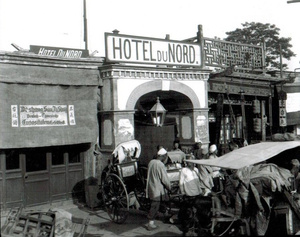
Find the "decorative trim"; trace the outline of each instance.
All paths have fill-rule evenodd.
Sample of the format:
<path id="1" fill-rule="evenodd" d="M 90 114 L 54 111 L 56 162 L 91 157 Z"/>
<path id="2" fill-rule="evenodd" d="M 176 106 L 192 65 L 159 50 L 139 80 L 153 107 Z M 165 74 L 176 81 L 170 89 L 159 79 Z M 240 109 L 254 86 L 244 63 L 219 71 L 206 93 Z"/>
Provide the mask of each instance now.
<path id="1" fill-rule="evenodd" d="M 263 60 L 264 53 L 263 46 L 258 46 L 254 45 L 237 43 L 223 40 L 203 37 L 203 48 L 205 56 L 205 65 L 207 66 L 220 67 L 236 65 L 240 65 L 244 68 L 258 68 L 263 70 L 264 64 L 264 58 Z"/>
<path id="2" fill-rule="evenodd" d="M 211 82 L 213 83 L 208 83 L 208 92 L 224 93 L 235 94 L 240 94 L 242 88 L 245 94 L 245 95 L 262 96 L 269 96 L 271 92 L 270 89 L 269 84 L 264 86 L 262 85 L 250 85 L 242 83 L 236 84 L 234 85 L 222 82 L 216 83 L 218 82 Z"/>
<path id="3" fill-rule="evenodd" d="M 102 69 L 101 72 L 101 78 L 104 79 L 120 79 L 124 78 L 129 79 L 127 78 L 136 79 L 148 79 L 153 80 L 157 79 L 166 80 L 208 80 L 209 76 L 209 72 L 207 71 L 201 72 L 203 71 L 186 71 L 189 69 L 185 69 L 185 71 L 164 70 L 156 69 L 142 69 L 122 68 L 113 68 L 109 69 Z"/>
<path id="4" fill-rule="evenodd" d="M 44 56 L 39 55 L 31 53 L 22 53 L 0 52 L 0 62 L 3 64 L 29 65 L 30 66 L 52 67 L 61 68 L 65 68 L 88 69 L 94 69 L 98 70 L 103 63 L 103 58 L 86 58 L 74 59 L 54 57 Z"/>
<path id="5" fill-rule="evenodd" d="M 106 114 L 121 113 L 127 114 L 131 113 L 133 114 L 137 111 L 135 110 L 104 110 L 106 111 L 102 110 L 104 111 L 98 111 L 99 114 Z"/>
<path id="6" fill-rule="evenodd" d="M 162 84 L 160 80 L 156 80 L 141 85 L 134 89 L 129 97 L 127 102 L 126 107 L 129 110 L 133 110 L 135 106 L 136 103 L 141 96 L 150 92 L 160 90 L 162 89 Z M 199 100 L 198 97 L 194 91 L 189 87 L 181 83 L 175 81 L 171 81 L 170 86 L 170 90 L 176 91 L 186 95 L 190 99 L 192 103 L 194 108 L 199 108 L 200 106 Z"/>

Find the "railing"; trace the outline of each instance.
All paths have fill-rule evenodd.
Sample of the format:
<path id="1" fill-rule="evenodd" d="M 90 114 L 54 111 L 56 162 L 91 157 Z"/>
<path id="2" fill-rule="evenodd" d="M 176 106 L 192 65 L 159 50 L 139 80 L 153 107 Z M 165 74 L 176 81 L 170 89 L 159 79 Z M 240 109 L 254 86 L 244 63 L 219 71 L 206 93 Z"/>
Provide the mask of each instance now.
<path id="1" fill-rule="evenodd" d="M 203 53 L 202 58 L 205 66 L 219 68 L 226 68 L 235 66 L 238 71 L 247 71 L 247 73 L 260 73 L 265 71 L 265 42 L 260 45 L 256 45 L 237 43 L 229 41 L 221 40 L 217 38 L 211 38 L 203 37 L 203 33 L 202 26 L 198 24 L 198 29 L 197 36 L 184 40 L 183 41 L 189 42 L 200 43 L 202 48 Z"/>
<path id="2" fill-rule="evenodd" d="M 206 66 L 216 67 L 220 67 L 224 68 L 225 67 L 236 66 L 240 68 L 251 70 L 264 70 L 264 53 L 263 46 L 257 46 L 253 45 L 236 43 L 222 40 L 218 39 L 214 39 L 203 37 L 203 41 L 204 59 Z"/>

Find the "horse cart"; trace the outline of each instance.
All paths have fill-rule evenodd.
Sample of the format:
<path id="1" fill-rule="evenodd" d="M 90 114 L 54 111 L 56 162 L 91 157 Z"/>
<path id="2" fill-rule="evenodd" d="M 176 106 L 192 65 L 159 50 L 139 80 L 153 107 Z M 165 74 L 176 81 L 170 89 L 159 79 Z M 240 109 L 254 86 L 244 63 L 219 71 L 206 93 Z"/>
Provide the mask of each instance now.
<path id="1" fill-rule="evenodd" d="M 139 158 L 141 151 L 140 143 L 136 140 L 130 140 L 132 141 L 125 142 L 118 145 L 113 152 L 113 156 L 108 165 L 103 172 L 101 180 L 101 186 L 103 202 L 106 210 L 109 216 L 113 222 L 120 224 L 124 223 L 126 221 L 130 208 L 134 208 L 146 211 L 150 210 L 150 201 L 146 196 L 147 166 L 139 165 Z M 176 194 L 176 190 L 178 189 L 179 174 L 181 165 L 177 164 L 170 164 L 167 170 L 171 180 L 172 189 L 175 190 L 170 196 L 170 202 L 168 206 L 169 209 L 173 208 L 174 204 L 180 201 L 180 194 Z M 174 154 L 173 156 L 177 159 L 179 154 Z M 169 155 L 172 157 L 172 153 Z"/>
<path id="2" fill-rule="evenodd" d="M 210 160 L 191 160 L 187 162 L 192 162 L 199 166 L 221 167 L 219 179 L 219 189 L 214 191 L 209 197 L 200 197 L 193 207 L 186 207 L 192 209 L 192 215 L 188 214 L 182 218 L 188 228 L 193 229 L 199 236 L 208 235 L 216 236 L 229 235 L 233 236 L 246 235 L 296 235 L 300 234 L 300 202 L 299 185 L 298 192 L 293 184 L 295 180 L 289 168 L 292 159 L 299 159 L 300 145 L 300 141 L 288 141 L 274 142 L 270 141 L 251 145 L 235 150 L 216 159 Z"/>

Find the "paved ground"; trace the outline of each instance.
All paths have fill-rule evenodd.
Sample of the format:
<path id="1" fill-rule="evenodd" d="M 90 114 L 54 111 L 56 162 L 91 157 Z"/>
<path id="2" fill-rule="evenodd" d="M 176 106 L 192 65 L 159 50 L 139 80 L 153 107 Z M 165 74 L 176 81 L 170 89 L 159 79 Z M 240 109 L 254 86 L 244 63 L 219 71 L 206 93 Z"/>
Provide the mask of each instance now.
<path id="1" fill-rule="evenodd" d="M 144 227 L 147 222 L 146 213 L 141 211 L 134 210 L 130 210 L 127 218 L 125 224 L 117 224 L 111 221 L 109 217 L 105 211 L 101 208 L 92 210 L 89 208 L 82 205 L 76 205 L 69 201 L 70 202 L 64 201 L 66 202 L 61 202 L 50 205 L 45 205 L 27 208 L 24 210 L 39 210 L 46 211 L 50 208 L 61 208 L 71 213 L 74 217 L 81 218 L 90 218 L 90 223 L 87 229 L 86 237 L 96 236 L 104 236 L 102 237 L 110 236 L 114 237 L 115 236 L 133 237 L 134 236 L 138 237 L 147 236 L 180 236 L 183 234 L 176 225 L 168 223 L 163 223 L 162 218 L 159 218 L 156 223 L 159 227 L 157 230 L 149 231 Z M 7 212 L 1 211 L 1 225 L 3 225 L 5 221 L 7 216 Z"/>

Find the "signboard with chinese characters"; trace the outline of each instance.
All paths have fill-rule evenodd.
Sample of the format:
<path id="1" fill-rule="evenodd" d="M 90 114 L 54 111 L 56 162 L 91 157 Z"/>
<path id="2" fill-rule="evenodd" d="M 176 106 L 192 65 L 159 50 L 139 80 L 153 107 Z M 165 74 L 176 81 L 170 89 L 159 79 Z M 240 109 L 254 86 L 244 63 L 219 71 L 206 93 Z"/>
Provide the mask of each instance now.
<path id="1" fill-rule="evenodd" d="M 175 65 L 195 67 L 202 67 L 201 52 L 201 48 L 199 44 L 182 42 L 183 41 L 177 41 L 161 39 L 141 37 L 124 35 L 119 34 L 105 33 L 106 51 L 106 61 L 146 64 L 169 65 Z"/>
<path id="2" fill-rule="evenodd" d="M 11 105 L 12 127 L 38 127 L 57 126 L 61 126 L 76 125 L 75 116 L 74 105 L 16 105 Z"/>
<path id="3" fill-rule="evenodd" d="M 88 50 L 78 49 L 67 48 L 55 47 L 42 46 L 30 45 L 30 52 L 36 53 L 36 54 L 44 56 L 56 57 L 67 58 L 74 58 L 72 59 L 81 58 L 86 58 L 90 55 L 89 54 Z"/>
<path id="4" fill-rule="evenodd" d="M 279 124 L 282 128 L 283 127 L 287 126 L 287 121 L 286 106 L 286 100 L 281 100 L 280 98 L 279 103 Z"/>

